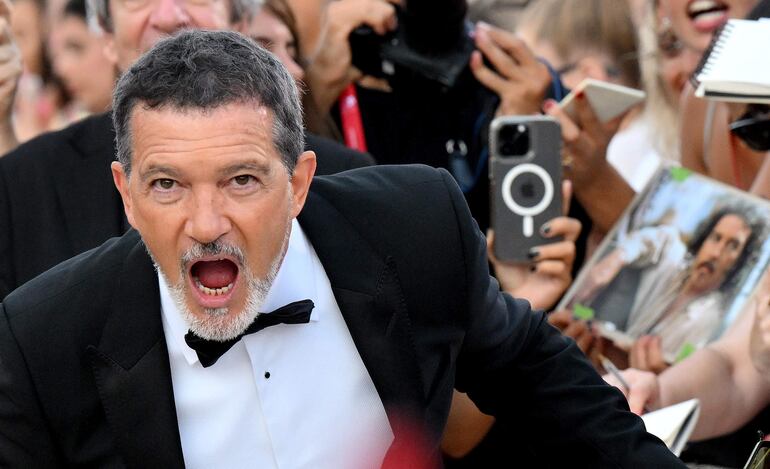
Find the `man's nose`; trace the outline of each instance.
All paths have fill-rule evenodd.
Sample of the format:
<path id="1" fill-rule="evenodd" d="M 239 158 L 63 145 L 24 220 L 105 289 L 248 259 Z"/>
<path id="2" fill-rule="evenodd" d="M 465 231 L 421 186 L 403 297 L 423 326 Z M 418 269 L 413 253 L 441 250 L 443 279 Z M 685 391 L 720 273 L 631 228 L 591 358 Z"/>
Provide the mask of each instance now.
<path id="1" fill-rule="evenodd" d="M 150 23 L 156 29 L 164 33 L 169 34 L 173 33 L 181 29 L 189 26 L 191 21 L 184 4 L 184 0 L 156 0 L 155 8 L 153 10 L 150 17 Z"/>
<path id="2" fill-rule="evenodd" d="M 202 196 L 195 199 L 194 206 L 185 226 L 185 232 L 187 236 L 203 244 L 215 241 L 230 231 L 232 227 L 229 217 L 225 214 L 221 204 L 216 197 L 208 196 Z"/>

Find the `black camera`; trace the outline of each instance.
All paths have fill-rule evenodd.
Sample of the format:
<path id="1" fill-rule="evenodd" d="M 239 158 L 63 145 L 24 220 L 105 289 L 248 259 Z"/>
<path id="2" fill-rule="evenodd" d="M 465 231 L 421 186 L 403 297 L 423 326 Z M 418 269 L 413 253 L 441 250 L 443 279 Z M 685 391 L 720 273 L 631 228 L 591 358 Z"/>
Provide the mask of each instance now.
<path id="1" fill-rule="evenodd" d="M 352 63 L 365 74 L 387 79 L 391 84 L 418 79 L 447 88 L 455 87 L 466 68 L 475 46 L 471 37 L 472 26 L 466 19 L 467 5 L 465 0 L 408 0 L 403 8 L 397 7 L 398 29 L 382 37 L 367 26 L 359 27 L 352 32 L 349 39 L 352 53 Z"/>
<path id="2" fill-rule="evenodd" d="M 529 152 L 530 146 L 530 137 L 529 128 L 523 123 L 517 124 L 507 124 L 502 126 L 499 130 L 496 142 L 498 146 L 497 153 L 501 158 L 509 157 L 524 156 Z"/>

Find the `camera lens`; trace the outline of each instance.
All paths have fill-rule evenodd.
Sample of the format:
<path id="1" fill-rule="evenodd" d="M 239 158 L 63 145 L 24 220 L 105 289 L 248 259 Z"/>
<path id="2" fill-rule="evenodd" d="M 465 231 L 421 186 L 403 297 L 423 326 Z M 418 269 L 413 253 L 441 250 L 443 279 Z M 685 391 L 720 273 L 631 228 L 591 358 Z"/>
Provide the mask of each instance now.
<path id="1" fill-rule="evenodd" d="M 512 124 L 503 126 L 499 131 L 498 146 L 498 154 L 501 156 L 524 156 L 529 152 L 530 142 L 529 130 L 527 126 L 523 124 Z"/>

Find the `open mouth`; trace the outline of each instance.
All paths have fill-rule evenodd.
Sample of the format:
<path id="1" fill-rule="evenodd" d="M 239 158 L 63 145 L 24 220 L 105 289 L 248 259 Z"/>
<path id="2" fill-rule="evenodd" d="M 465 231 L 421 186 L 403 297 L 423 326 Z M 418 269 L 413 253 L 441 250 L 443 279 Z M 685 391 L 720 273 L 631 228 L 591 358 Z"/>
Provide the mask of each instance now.
<path id="1" fill-rule="evenodd" d="M 711 32 L 727 21 L 728 17 L 729 7 L 727 4 L 714 0 L 694 0 L 689 3 L 687 7 L 687 14 L 692 21 L 696 29 L 701 32 Z"/>
<path id="2" fill-rule="evenodd" d="M 232 259 L 221 258 L 203 259 L 194 262 L 191 266 L 189 272 L 189 277 L 199 300 L 205 307 L 218 307 L 227 302 L 232 295 L 238 279 L 239 273 L 238 265 Z"/>
<path id="3" fill-rule="evenodd" d="M 714 273 L 715 269 L 714 263 L 706 261 L 701 263 L 697 266 L 698 270 L 705 271 L 709 274 L 710 274 Z"/>

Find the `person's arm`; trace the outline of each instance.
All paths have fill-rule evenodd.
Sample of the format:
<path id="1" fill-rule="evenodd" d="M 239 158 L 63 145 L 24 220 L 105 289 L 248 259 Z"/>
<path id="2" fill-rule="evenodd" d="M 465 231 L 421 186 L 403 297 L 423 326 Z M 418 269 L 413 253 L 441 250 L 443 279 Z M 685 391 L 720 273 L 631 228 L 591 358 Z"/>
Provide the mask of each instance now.
<path id="1" fill-rule="evenodd" d="M 674 366 L 669 368 L 657 377 L 653 373 L 630 369 L 622 373 L 631 388 L 628 398 L 631 410 L 640 414 L 644 407 L 656 409 L 697 397 L 701 402 L 701 415 L 691 439 L 697 440 L 714 437 L 735 430 L 748 421 L 770 402 L 770 382 L 757 371 L 752 363 L 747 339 L 750 335 L 754 316 L 753 311 L 749 310 L 748 314 L 744 313 L 723 337 Z M 606 380 L 622 389 L 614 379 L 608 376 Z"/>
<path id="2" fill-rule="evenodd" d="M 622 115 L 606 123 L 600 123 L 584 94 L 578 94 L 575 107 L 576 111 L 575 121 L 569 117 L 554 100 L 547 100 L 544 105 L 545 112 L 559 121 L 561 125 L 564 144 L 563 155 L 566 176 L 572 181 L 576 197 L 587 211 L 597 230 L 603 234 L 607 233 L 620 217 L 635 195 L 634 191 L 630 186 L 606 159 L 606 150 L 620 123 Z"/>
<path id="3" fill-rule="evenodd" d="M 22 72 L 22 65 L 20 53 L 13 39 L 10 22 L 12 11 L 12 6 L 9 0 L 1 0 L 0 5 L 0 156 L 4 155 L 13 149 L 19 144 L 14 130 L 12 116 L 17 84 Z"/>

